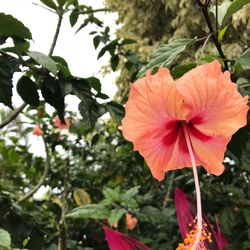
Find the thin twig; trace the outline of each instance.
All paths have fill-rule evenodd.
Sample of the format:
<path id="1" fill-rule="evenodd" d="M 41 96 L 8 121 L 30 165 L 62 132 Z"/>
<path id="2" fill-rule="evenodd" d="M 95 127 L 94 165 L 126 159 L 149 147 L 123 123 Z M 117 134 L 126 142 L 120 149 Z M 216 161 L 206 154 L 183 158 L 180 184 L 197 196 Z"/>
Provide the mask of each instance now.
<path id="1" fill-rule="evenodd" d="M 65 220 L 65 216 L 68 210 L 68 204 L 67 199 L 69 191 L 69 165 L 70 163 L 68 158 L 67 160 L 64 167 L 64 188 L 62 206 L 61 218 L 59 224 L 59 233 L 58 246 L 58 250 L 67 250 L 67 232 Z"/>
<path id="2" fill-rule="evenodd" d="M 33 196 L 33 195 L 43 184 L 49 172 L 50 166 L 50 157 L 49 150 L 48 146 L 44 137 L 42 136 L 44 143 L 46 155 L 45 165 L 43 174 L 38 183 L 28 192 L 22 197 L 19 199 L 17 203 L 20 203 L 24 201 Z"/>
<path id="3" fill-rule="evenodd" d="M 211 1 L 206 1 L 204 5 L 200 0 L 195 0 L 199 7 L 200 7 L 206 22 L 210 33 L 212 34 L 211 36 L 215 45 L 220 56 L 223 60 L 224 64 L 224 69 L 227 70 L 228 70 L 228 62 L 222 50 L 221 45 L 219 42 L 215 32 L 214 31 L 209 15 L 208 10 L 208 6 L 210 2 Z"/>
<path id="4" fill-rule="evenodd" d="M 216 0 L 215 7 L 216 8 L 215 11 L 216 9 L 215 15 L 216 19 L 215 17 L 216 20 L 216 24 L 215 22 L 216 28 L 216 35 L 218 38 L 218 0 Z"/>
<path id="5" fill-rule="evenodd" d="M 23 104 L 9 115 L 0 125 L 0 129 L 1 129 L 7 125 L 15 119 L 24 109 L 27 105 L 28 104 L 24 103 Z"/>
<path id="6" fill-rule="evenodd" d="M 79 14 L 90 14 L 98 12 L 102 12 L 111 11 L 109 9 L 105 8 L 101 8 L 99 9 L 90 10 L 82 11 L 76 12 Z"/>
<path id="7" fill-rule="evenodd" d="M 63 14 L 61 13 L 59 13 L 58 18 L 58 20 L 55 33 L 53 39 L 49 52 L 48 56 L 51 56 L 53 54 L 58 38 L 60 31 L 61 26 L 63 17 Z"/>
<path id="8" fill-rule="evenodd" d="M 175 174 L 175 172 L 173 171 L 170 176 L 169 181 L 169 183 L 167 191 L 163 201 L 163 208 L 167 207 L 170 201 L 170 197 L 173 185 Z"/>

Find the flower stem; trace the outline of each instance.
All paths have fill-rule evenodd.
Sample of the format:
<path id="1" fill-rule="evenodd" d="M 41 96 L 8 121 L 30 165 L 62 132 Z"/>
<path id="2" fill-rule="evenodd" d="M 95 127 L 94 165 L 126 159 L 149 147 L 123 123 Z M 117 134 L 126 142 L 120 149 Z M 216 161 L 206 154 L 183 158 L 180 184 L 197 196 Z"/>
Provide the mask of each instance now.
<path id="1" fill-rule="evenodd" d="M 198 232 L 197 233 L 195 242 L 191 249 L 191 250 L 195 250 L 200 240 L 200 239 L 202 232 L 202 213 L 201 196 L 199 182 L 196 164 L 195 161 L 194 154 L 192 148 L 191 142 L 186 122 L 183 125 L 183 130 L 189 153 L 192 165 L 193 172 L 195 184 L 196 195 L 196 199 L 197 203 L 196 202 L 197 210 L 197 228 Z"/>

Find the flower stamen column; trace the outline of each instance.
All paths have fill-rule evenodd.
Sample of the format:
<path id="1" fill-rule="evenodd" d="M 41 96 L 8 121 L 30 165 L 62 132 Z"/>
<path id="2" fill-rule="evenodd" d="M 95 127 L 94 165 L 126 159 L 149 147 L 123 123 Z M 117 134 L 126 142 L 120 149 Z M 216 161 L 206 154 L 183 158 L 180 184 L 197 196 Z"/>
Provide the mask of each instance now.
<path id="1" fill-rule="evenodd" d="M 193 173 L 194 177 L 196 194 L 197 206 L 197 231 L 198 229 L 195 239 L 195 241 L 191 249 L 191 250 L 195 250 L 200 241 L 200 239 L 202 235 L 202 213 L 201 196 L 199 182 L 198 176 L 197 169 L 193 152 L 189 134 L 188 129 L 187 123 L 185 121 L 182 125 L 183 130 L 189 153 L 192 165 Z"/>

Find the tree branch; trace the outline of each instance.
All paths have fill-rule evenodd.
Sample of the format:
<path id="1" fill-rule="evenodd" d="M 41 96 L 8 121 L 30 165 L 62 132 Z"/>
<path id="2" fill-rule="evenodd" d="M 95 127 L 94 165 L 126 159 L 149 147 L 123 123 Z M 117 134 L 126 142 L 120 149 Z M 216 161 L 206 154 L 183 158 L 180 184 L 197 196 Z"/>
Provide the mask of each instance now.
<path id="1" fill-rule="evenodd" d="M 28 192 L 22 197 L 19 199 L 17 203 L 20 203 L 24 201 L 33 196 L 33 195 L 43 184 L 49 172 L 50 166 L 50 160 L 49 149 L 47 144 L 46 141 L 43 136 L 42 136 L 44 143 L 46 155 L 45 165 L 43 174 L 36 186 L 35 186 Z"/>
<path id="2" fill-rule="evenodd" d="M 220 56 L 223 59 L 224 67 L 225 70 L 228 70 L 228 62 L 225 56 L 220 43 L 218 40 L 217 36 L 217 32 L 214 31 L 209 15 L 208 10 L 208 8 L 210 1 L 206 1 L 204 4 L 200 1 L 202 0 L 195 0 L 199 7 L 200 7 L 206 22 L 214 44 L 215 45 Z"/>
<path id="3" fill-rule="evenodd" d="M 0 129 L 1 129 L 7 125 L 15 119 L 24 109 L 27 105 L 28 104 L 24 103 L 23 104 L 9 115 L 0 125 Z"/>
<path id="4" fill-rule="evenodd" d="M 48 56 L 51 56 L 53 54 L 58 38 L 60 31 L 61 26 L 63 17 L 63 14 L 61 13 L 59 13 L 58 18 L 58 20 L 55 33 L 53 39 L 49 52 Z"/>

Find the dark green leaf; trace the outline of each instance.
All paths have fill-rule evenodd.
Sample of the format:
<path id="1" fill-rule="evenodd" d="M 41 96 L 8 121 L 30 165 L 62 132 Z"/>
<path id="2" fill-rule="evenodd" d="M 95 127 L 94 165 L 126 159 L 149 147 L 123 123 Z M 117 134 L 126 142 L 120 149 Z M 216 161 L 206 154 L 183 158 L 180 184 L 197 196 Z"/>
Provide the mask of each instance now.
<path id="1" fill-rule="evenodd" d="M 56 109 L 59 117 L 61 121 L 64 121 L 64 112 L 65 108 L 64 97 L 62 93 L 60 85 L 58 81 L 50 76 L 48 76 L 42 80 L 42 88 L 41 86 L 42 95 L 46 102 L 48 103 Z"/>
<path id="2" fill-rule="evenodd" d="M 196 63 L 190 63 L 192 64 L 187 64 L 175 66 L 171 71 L 171 74 L 174 79 L 178 79 L 179 78 L 187 72 L 193 68 L 196 67 Z"/>
<path id="3" fill-rule="evenodd" d="M 239 56 L 238 60 L 236 61 L 239 65 L 240 63 L 241 68 L 244 70 L 250 70 L 250 48 L 249 48 L 240 56 Z"/>
<path id="4" fill-rule="evenodd" d="M 57 7 L 53 0 L 40 0 L 43 4 L 52 9 L 56 10 L 57 8 Z"/>
<path id="5" fill-rule="evenodd" d="M 109 96 L 100 92 L 98 93 L 97 93 L 96 97 L 98 98 L 105 99 L 103 100 L 108 99 L 109 99 Z"/>
<path id="6" fill-rule="evenodd" d="M 115 55 L 111 57 L 111 68 L 114 72 L 115 71 L 119 63 L 119 56 L 117 55 Z"/>
<path id="7" fill-rule="evenodd" d="M 78 19 L 79 15 L 77 11 L 73 10 L 70 15 L 69 17 L 71 26 L 72 27 L 76 24 Z"/>
<path id="8" fill-rule="evenodd" d="M 127 45 L 136 43 L 136 41 L 132 39 L 124 39 L 121 43 L 121 45 Z"/>
<path id="9" fill-rule="evenodd" d="M 73 210 L 66 215 L 67 218 L 78 219 L 108 219 L 110 216 L 110 211 L 104 206 L 100 204 L 88 204 L 78 208 L 77 208 Z"/>
<path id="10" fill-rule="evenodd" d="M 111 56 L 113 56 L 116 48 L 118 44 L 118 39 L 116 39 L 114 40 L 102 48 L 98 55 L 98 59 L 104 55 L 107 51 L 109 52 Z"/>
<path id="11" fill-rule="evenodd" d="M 15 61 L 11 58 L 8 58 L 0 57 L 0 102 L 11 108 L 12 108 L 12 104 L 11 100 L 12 96 L 12 88 L 13 86 L 12 81 L 13 73 L 17 71 L 19 66 L 19 63 Z"/>
<path id="12" fill-rule="evenodd" d="M 24 76 L 22 76 L 17 83 L 17 86 L 16 86 L 18 94 L 20 95 L 24 102 L 25 102 L 33 106 L 39 106 L 39 97 L 37 89 L 37 85 L 28 77 Z"/>
<path id="13" fill-rule="evenodd" d="M 52 56 L 51 58 L 55 61 L 57 65 L 57 69 L 62 73 L 64 77 L 69 78 L 67 77 L 71 76 L 71 72 L 70 71 L 67 63 L 64 58 L 63 58 L 59 56 Z"/>
<path id="14" fill-rule="evenodd" d="M 106 104 L 106 106 L 107 111 L 108 111 L 113 119 L 115 119 L 115 121 L 120 122 L 122 118 L 123 118 L 125 114 L 125 110 L 123 106 L 115 102 L 112 101 Z"/>
<path id="15" fill-rule="evenodd" d="M 2 49 L 7 52 L 11 52 L 17 54 L 17 55 L 21 55 L 28 50 L 30 46 L 29 42 L 25 41 L 21 42 L 16 42 L 14 47 L 9 47 Z"/>
<path id="16" fill-rule="evenodd" d="M 0 245 L 1 247 L 10 248 L 11 244 L 11 239 L 9 233 L 5 230 L 0 228 Z"/>
<path id="17" fill-rule="evenodd" d="M 85 79 L 88 80 L 92 88 L 96 90 L 98 92 L 102 91 L 101 90 L 101 83 L 99 79 L 95 77 L 90 77 Z"/>
<path id="18" fill-rule="evenodd" d="M 83 119 L 82 121 L 83 125 L 84 123 L 85 131 L 88 132 L 93 129 L 98 118 L 105 113 L 105 109 L 99 104 L 94 100 L 90 101 L 91 100 L 82 100 L 79 104 L 78 108 Z"/>
<path id="19" fill-rule="evenodd" d="M 27 54 L 39 64 L 40 64 L 49 71 L 53 73 L 55 75 L 57 75 L 57 65 L 55 61 L 53 60 L 48 56 L 40 52 L 32 51 L 27 53 Z"/>
<path id="20" fill-rule="evenodd" d="M 140 78 L 145 75 L 146 71 L 150 70 L 154 70 L 155 68 L 164 67 L 169 67 L 175 58 L 182 52 L 190 45 L 196 41 L 196 38 L 192 39 L 188 38 L 182 38 L 184 39 L 179 39 L 172 42 L 168 44 L 164 45 L 155 51 L 155 52 L 147 65 L 140 70 L 136 78 Z"/>
<path id="21" fill-rule="evenodd" d="M 25 28 L 24 24 L 12 16 L 11 15 L 7 15 L 3 13 L 0 13 L 0 34 L 5 36 L 12 37 L 18 37 L 24 39 L 32 39 L 32 36 L 30 31 L 26 26 Z"/>
<path id="22" fill-rule="evenodd" d="M 63 7 L 67 1 L 68 0 L 57 0 L 57 4 L 58 3 L 60 7 Z"/>
<path id="23" fill-rule="evenodd" d="M 98 35 L 93 38 L 93 42 L 95 49 L 98 47 L 101 41 L 101 36 Z"/>
<path id="24" fill-rule="evenodd" d="M 75 78 L 71 80 L 72 86 L 72 94 L 76 95 L 79 98 L 84 101 L 89 100 L 91 103 L 92 99 L 91 86 L 89 81 L 87 79 L 81 78 Z"/>

